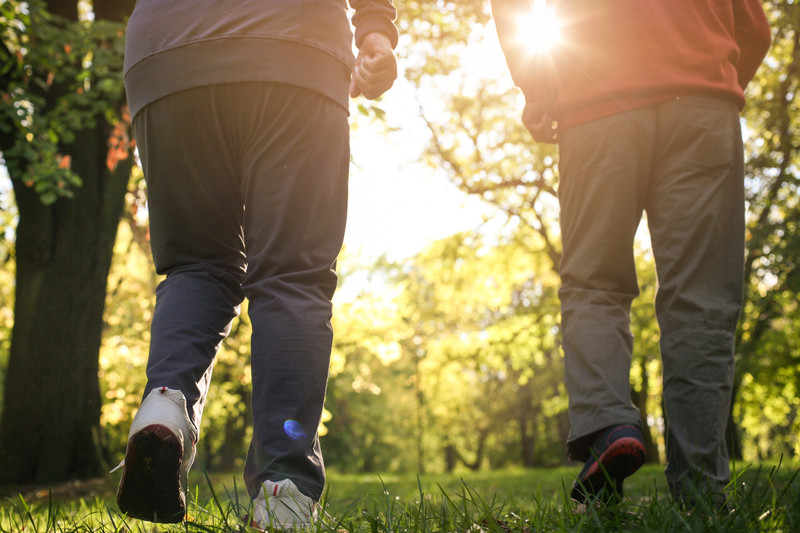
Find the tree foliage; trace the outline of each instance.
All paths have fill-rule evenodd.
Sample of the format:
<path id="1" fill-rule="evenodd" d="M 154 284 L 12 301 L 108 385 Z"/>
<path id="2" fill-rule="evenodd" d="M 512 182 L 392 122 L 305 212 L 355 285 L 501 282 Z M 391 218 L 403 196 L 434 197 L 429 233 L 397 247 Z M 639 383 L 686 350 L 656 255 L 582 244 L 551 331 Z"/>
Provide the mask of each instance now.
<path id="1" fill-rule="evenodd" d="M 477 469 L 511 464 L 544 465 L 562 461 L 564 395 L 560 384 L 556 284 L 544 258 L 511 240 L 488 245 L 484 236 L 464 233 L 437 241 L 415 256 L 401 261 L 384 263 L 374 275 L 372 288 L 353 300 L 336 306 L 336 343 L 328 405 L 332 418 L 325 447 L 350 451 L 349 467 L 360 471 L 391 466 L 424 472 L 465 468 Z M 334 465 L 347 456 L 335 454 Z"/>
<path id="2" fill-rule="evenodd" d="M 764 2 L 773 30 L 773 43 L 769 56 L 748 88 L 749 103 L 744 113 L 748 133 L 746 142 L 748 225 L 745 273 L 748 282 L 743 317 L 737 338 L 738 354 L 736 417 L 741 420 L 745 441 L 740 446 L 749 460 L 782 454 L 795 458 L 800 452 L 800 400 L 798 394 L 800 383 L 800 351 L 798 345 L 800 278 L 800 203 L 798 199 L 798 181 L 800 177 L 800 106 L 797 99 L 800 86 L 800 5 L 789 0 Z M 754 446 L 746 446 L 749 439 Z"/>
<path id="3" fill-rule="evenodd" d="M 52 14 L 41 2 L 23 2 L 8 0 L 0 5 L 0 27 L 3 31 L 1 72 L 7 81 L 0 96 L 0 133 L 3 137 L 2 152 L 10 175 L 37 193 L 41 202 L 47 205 L 53 204 L 58 198 L 70 198 L 82 184 L 81 178 L 72 167 L 70 154 L 64 153 L 63 146 L 75 143 L 77 134 L 96 125 L 100 119 L 116 125 L 121 119 L 122 106 L 108 105 L 124 101 L 124 90 L 121 79 L 121 61 L 124 51 L 124 28 L 119 22 L 79 20 L 72 20 Z M 126 131 L 114 131 L 117 137 L 108 154 L 108 166 L 115 166 L 117 160 L 127 158 Z"/>

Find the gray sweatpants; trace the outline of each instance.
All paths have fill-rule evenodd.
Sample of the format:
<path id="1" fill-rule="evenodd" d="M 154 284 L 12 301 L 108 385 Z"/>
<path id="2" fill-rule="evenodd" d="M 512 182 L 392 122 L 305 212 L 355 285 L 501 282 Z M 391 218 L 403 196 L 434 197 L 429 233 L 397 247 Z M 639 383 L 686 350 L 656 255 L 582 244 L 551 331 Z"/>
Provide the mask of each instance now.
<path id="1" fill-rule="evenodd" d="M 198 88 L 161 98 L 136 115 L 134 127 L 147 186 L 152 250 L 157 271 L 167 276 L 157 289 L 145 394 L 156 387 L 165 386 L 182 390 L 188 401 L 190 418 L 199 426 L 217 351 L 246 296 L 253 330 L 251 344 L 254 434 L 245 467 L 245 483 L 254 498 L 262 481 L 289 478 L 307 495 L 319 499 L 326 479 L 317 431 L 324 403 L 332 338 L 330 301 L 336 287 L 335 262 L 341 247 L 345 227 L 349 157 L 349 129 L 346 110 L 318 93 L 290 85 L 271 83 L 232 83 Z"/>
<path id="2" fill-rule="evenodd" d="M 587 460 L 594 433 L 613 424 L 640 423 L 640 414 L 630 399 L 630 369 L 633 345 L 629 317 L 631 302 L 638 292 L 633 252 L 634 235 L 644 210 L 647 214 L 659 282 L 655 310 L 660 328 L 664 399 L 667 418 L 667 479 L 674 494 L 679 497 L 689 475 L 698 475 L 717 490 L 729 480 L 729 463 L 724 436 L 730 404 L 734 367 L 734 336 L 742 301 L 744 242 L 744 189 L 742 141 L 737 106 L 726 100 L 702 97 L 681 97 L 662 104 L 619 114 L 571 128 L 560 135 L 559 192 L 563 254 L 560 268 L 563 342 L 571 428 L 568 445 L 572 459 Z"/>

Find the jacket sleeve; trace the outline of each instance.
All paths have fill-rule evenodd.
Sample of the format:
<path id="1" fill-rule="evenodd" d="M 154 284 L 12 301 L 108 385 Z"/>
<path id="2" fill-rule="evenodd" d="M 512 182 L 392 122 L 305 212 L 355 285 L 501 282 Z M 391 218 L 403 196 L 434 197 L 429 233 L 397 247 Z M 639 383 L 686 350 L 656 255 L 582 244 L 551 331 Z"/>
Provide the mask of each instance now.
<path id="1" fill-rule="evenodd" d="M 398 40 L 398 31 L 393 22 L 395 20 L 397 13 L 392 0 L 349 0 L 350 5 L 355 11 L 352 20 L 355 30 L 355 41 L 356 47 L 360 48 L 363 38 L 368 34 L 374 32 L 379 32 L 385 35 L 390 39 L 393 48 L 396 47 Z"/>
<path id="2" fill-rule="evenodd" d="M 523 123 L 536 142 L 553 143 L 557 141 L 557 126 L 554 120 L 552 107 L 556 98 L 554 68 L 550 54 L 532 54 L 525 49 L 525 44 L 518 40 L 518 17 L 531 7 L 530 0 L 492 0 L 492 10 L 498 36 L 502 48 L 514 83 L 521 89 L 525 97 L 525 106 L 522 117 Z"/>
<path id="3" fill-rule="evenodd" d="M 740 55 L 737 67 L 739 85 L 743 88 L 751 81 L 769 49 L 771 42 L 770 27 L 760 0 L 734 0 L 735 37 L 740 50 Z"/>
<path id="4" fill-rule="evenodd" d="M 520 15 L 530 8 L 531 4 L 530 0 L 492 0 L 492 10 L 498 38 L 514 83 L 521 89 L 528 102 L 536 101 L 543 102 L 550 99 L 551 76 L 551 66 L 545 54 L 533 56 L 525 49 L 524 44 L 517 39 L 519 31 L 517 21 Z"/>

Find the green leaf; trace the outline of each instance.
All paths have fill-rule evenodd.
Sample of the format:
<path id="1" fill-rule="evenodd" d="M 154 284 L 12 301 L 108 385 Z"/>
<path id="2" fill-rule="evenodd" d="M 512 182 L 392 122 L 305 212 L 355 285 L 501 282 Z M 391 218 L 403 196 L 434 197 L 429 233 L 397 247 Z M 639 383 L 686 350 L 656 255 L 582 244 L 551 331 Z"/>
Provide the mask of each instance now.
<path id="1" fill-rule="evenodd" d="M 40 194 L 39 198 L 42 204 L 47 205 L 51 205 L 57 201 L 58 197 L 53 191 L 49 191 L 44 193 Z"/>

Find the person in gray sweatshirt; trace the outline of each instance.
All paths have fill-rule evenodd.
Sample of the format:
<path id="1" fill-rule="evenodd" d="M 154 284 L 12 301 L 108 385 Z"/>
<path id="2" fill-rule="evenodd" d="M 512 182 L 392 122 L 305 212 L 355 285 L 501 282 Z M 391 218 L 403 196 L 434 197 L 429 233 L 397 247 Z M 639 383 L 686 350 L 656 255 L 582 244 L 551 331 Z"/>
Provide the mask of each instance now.
<path id="1" fill-rule="evenodd" d="M 166 276 L 157 288 L 143 401 L 130 430 L 117 499 L 121 511 L 135 518 L 157 522 L 180 522 L 186 517 L 187 475 L 193 460 L 216 353 L 246 297 L 253 331 L 251 341 L 253 434 L 244 469 L 245 484 L 253 501 L 252 526 L 288 529 L 313 525 L 326 478 L 317 430 L 322 414 L 332 342 L 331 299 L 337 284 L 335 265 L 345 230 L 349 157 L 348 97 L 376 98 L 390 88 L 397 76 L 395 10 L 391 0 L 351 0 L 353 34 L 345 0 L 194 0 L 138 0 L 128 23 L 124 79 L 140 161 L 146 179 L 152 253 L 157 273 Z M 353 38 L 359 53 L 354 58 Z"/>

